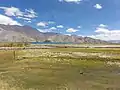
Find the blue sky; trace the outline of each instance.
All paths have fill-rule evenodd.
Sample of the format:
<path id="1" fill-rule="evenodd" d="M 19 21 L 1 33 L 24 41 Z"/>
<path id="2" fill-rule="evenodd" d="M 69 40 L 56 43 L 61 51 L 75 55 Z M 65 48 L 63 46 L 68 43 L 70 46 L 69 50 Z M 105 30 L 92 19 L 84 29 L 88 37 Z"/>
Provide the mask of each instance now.
<path id="1" fill-rule="evenodd" d="M 44 32 L 55 32 L 70 35 L 74 34 L 77 35 L 88 36 L 94 38 L 106 40 L 120 40 L 120 0 L 0 0 L 0 24 L 19 25 L 29 25 L 38 29 L 39 31 Z"/>

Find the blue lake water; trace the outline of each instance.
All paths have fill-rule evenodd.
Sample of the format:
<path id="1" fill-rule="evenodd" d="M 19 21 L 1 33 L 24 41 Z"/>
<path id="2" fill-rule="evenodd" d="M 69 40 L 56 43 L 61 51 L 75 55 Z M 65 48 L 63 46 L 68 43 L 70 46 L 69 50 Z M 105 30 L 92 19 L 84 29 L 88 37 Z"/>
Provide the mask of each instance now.
<path id="1" fill-rule="evenodd" d="M 72 44 L 74 43 L 68 42 L 30 42 L 33 44 Z"/>

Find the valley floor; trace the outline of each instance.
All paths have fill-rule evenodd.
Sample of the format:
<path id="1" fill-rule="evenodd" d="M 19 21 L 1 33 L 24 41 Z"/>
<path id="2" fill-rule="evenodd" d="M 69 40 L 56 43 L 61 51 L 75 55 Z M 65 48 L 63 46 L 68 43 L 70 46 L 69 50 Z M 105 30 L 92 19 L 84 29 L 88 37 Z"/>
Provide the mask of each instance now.
<path id="1" fill-rule="evenodd" d="M 56 47 L 58 48 L 38 49 L 16 50 L 1 50 L 0 53 L 0 90 L 120 90 L 120 49 L 118 48 L 73 48 L 75 47 L 67 48 L 62 48 Z"/>

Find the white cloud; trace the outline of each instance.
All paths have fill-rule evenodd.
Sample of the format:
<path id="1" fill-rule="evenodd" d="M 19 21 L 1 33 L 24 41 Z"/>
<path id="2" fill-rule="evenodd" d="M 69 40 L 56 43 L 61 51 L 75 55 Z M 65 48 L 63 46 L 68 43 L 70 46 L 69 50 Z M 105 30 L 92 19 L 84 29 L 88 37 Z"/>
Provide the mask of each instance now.
<path id="1" fill-rule="evenodd" d="M 20 11 L 19 8 L 13 7 L 0 7 L 1 10 L 2 8 L 7 16 L 23 16 L 23 12 Z"/>
<path id="2" fill-rule="evenodd" d="M 37 26 L 44 27 L 48 26 L 50 24 L 55 24 L 55 22 L 51 21 L 46 22 L 44 21 L 37 23 Z"/>
<path id="3" fill-rule="evenodd" d="M 72 36 L 72 34 L 71 34 L 65 34 L 63 35 Z"/>
<path id="4" fill-rule="evenodd" d="M 57 28 L 64 28 L 64 26 L 62 25 L 58 25 Z"/>
<path id="5" fill-rule="evenodd" d="M 29 21 L 31 20 L 31 18 L 21 17 L 20 16 L 18 17 L 17 18 Z"/>
<path id="6" fill-rule="evenodd" d="M 120 40 L 120 30 L 111 30 L 104 28 L 97 28 L 95 32 L 97 34 L 89 36 L 90 37 L 97 39 L 106 40 Z"/>
<path id="7" fill-rule="evenodd" d="M 81 35 L 77 35 L 80 37 L 85 37 L 87 36 Z"/>
<path id="8" fill-rule="evenodd" d="M 31 23 L 33 21 L 28 21 L 26 22 Z"/>
<path id="9" fill-rule="evenodd" d="M 51 30 L 49 29 L 36 29 L 39 31 L 44 33 L 47 32 L 51 32 Z"/>
<path id="10" fill-rule="evenodd" d="M 98 29 L 94 32 L 99 33 L 103 33 L 104 34 L 109 32 L 109 30 L 104 28 L 96 28 Z"/>
<path id="11" fill-rule="evenodd" d="M 9 16 L 13 16 L 19 19 L 28 20 L 26 21 L 30 20 L 29 21 L 32 19 L 37 17 L 37 13 L 32 9 L 25 9 L 24 12 L 19 9 L 20 8 L 12 7 L 0 7 L 0 9 L 4 10 L 5 14 L 5 15 Z"/>
<path id="12" fill-rule="evenodd" d="M 32 9 L 25 9 L 25 13 L 24 17 L 30 18 L 34 18 L 38 17 L 36 12 Z"/>
<path id="13" fill-rule="evenodd" d="M 82 26 L 78 26 L 76 27 L 80 29 L 81 27 Z"/>
<path id="14" fill-rule="evenodd" d="M 73 28 L 70 28 L 65 31 L 67 32 L 71 32 L 69 33 L 76 32 L 79 30 Z"/>
<path id="15" fill-rule="evenodd" d="M 99 4 L 97 4 L 93 6 L 97 9 L 102 9 L 102 6 Z"/>
<path id="16" fill-rule="evenodd" d="M 50 30 L 56 30 L 58 28 L 54 27 L 51 27 Z"/>
<path id="17" fill-rule="evenodd" d="M 65 1 L 63 2 L 74 3 L 78 4 L 83 0 L 60 0 L 58 1 L 62 2 Z"/>
<path id="18" fill-rule="evenodd" d="M 9 25 L 17 25 L 21 26 L 21 24 L 11 18 L 4 15 L 0 14 L 0 24 Z"/>
<path id="19" fill-rule="evenodd" d="M 48 24 L 55 24 L 55 22 L 53 21 L 49 21 Z"/>
<path id="20" fill-rule="evenodd" d="M 40 22 L 36 24 L 38 25 L 36 26 L 45 27 L 49 24 L 46 22 Z"/>
<path id="21" fill-rule="evenodd" d="M 104 28 L 108 26 L 104 24 L 100 24 L 99 27 L 103 27 Z"/>
<path id="22" fill-rule="evenodd" d="M 42 29 L 36 29 L 39 31 L 45 33 L 43 32 L 48 32 L 46 30 Z"/>

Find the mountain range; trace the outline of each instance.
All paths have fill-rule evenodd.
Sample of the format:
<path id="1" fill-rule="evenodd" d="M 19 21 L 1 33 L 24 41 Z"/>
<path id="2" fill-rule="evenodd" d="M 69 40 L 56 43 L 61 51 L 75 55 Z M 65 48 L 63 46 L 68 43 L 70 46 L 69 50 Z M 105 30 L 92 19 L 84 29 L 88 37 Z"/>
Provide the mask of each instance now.
<path id="1" fill-rule="evenodd" d="M 91 37 L 85 37 L 74 35 L 68 36 L 70 35 L 65 35 L 57 33 L 49 32 L 44 33 L 39 31 L 35 28 L 25 25 L 25 26 L 10 25 L 6 25 L 0 24 L 0 42 L 43 42 L 47 40 L 47 41 L 56 42 L 64 42 L 79 43 L 87 43 L 96 44 L 107 43 L 107 42 L 102 40 L 90 38 Z"/>
<path id="2" fill-rule="evenodd" d="M 115 43 L 118 44 L 116 43 L 120 44 L 120 40 L 111 40 L 108 42 L 113 43 Z"/>

